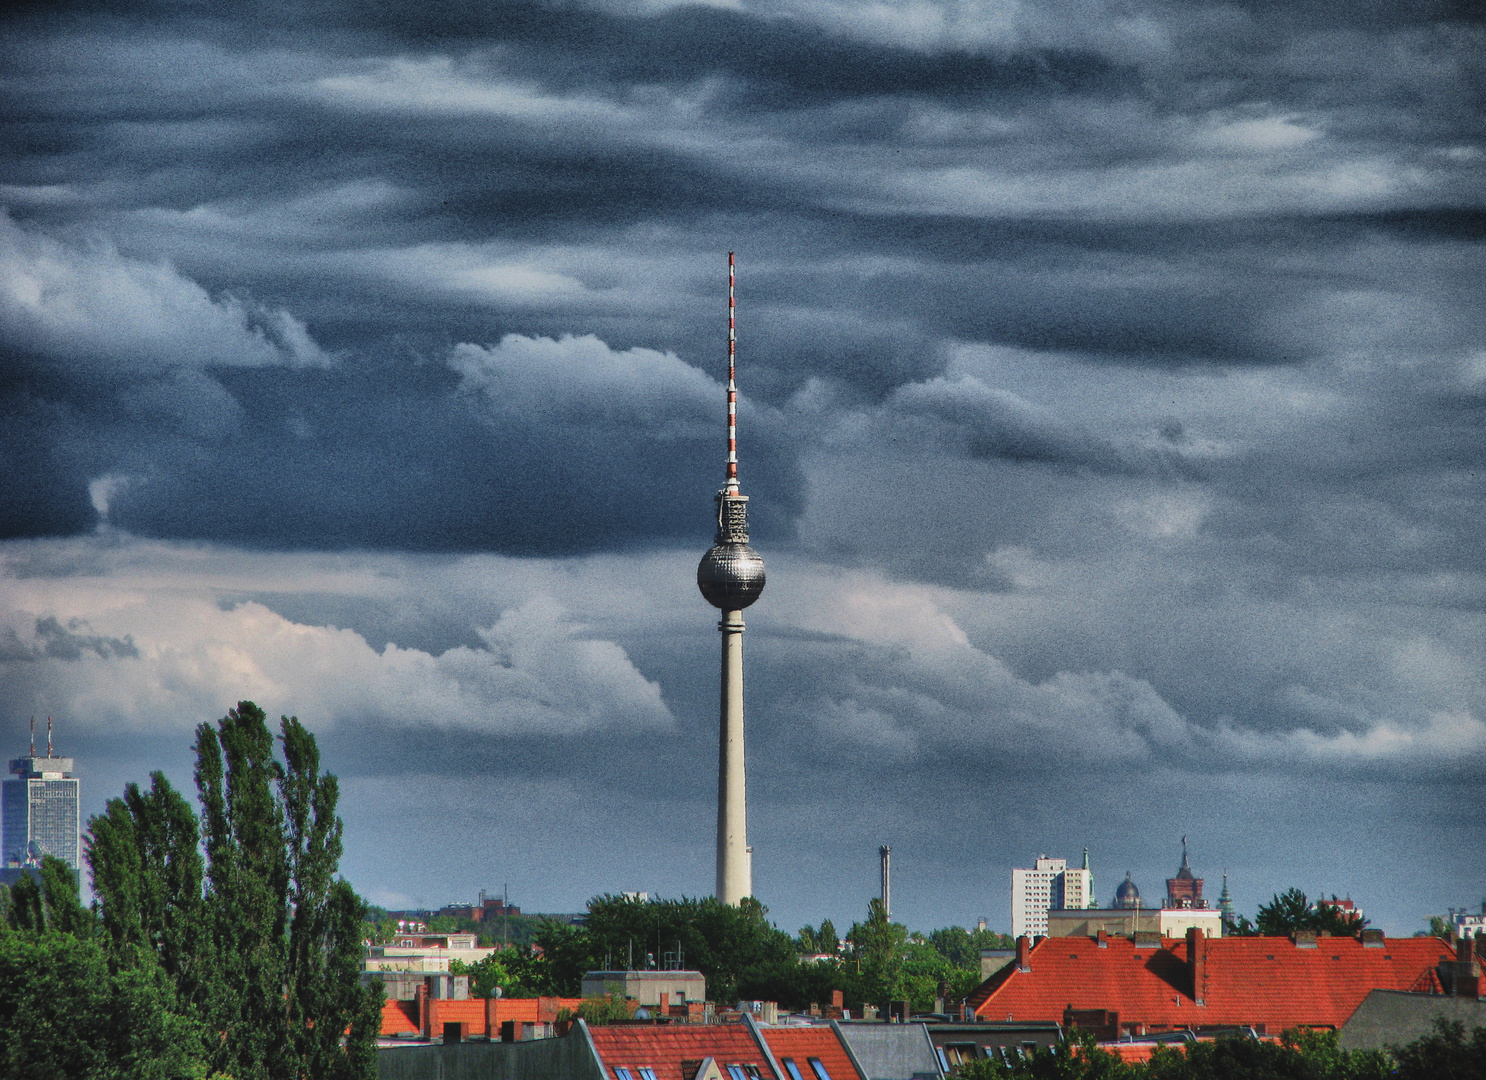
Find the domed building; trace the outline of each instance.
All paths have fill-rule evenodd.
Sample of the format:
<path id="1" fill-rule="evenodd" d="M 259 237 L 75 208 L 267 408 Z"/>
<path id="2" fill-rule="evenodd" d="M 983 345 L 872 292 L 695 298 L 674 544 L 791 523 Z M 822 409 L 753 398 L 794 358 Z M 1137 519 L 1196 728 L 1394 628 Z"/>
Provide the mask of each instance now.
<path id="1" fill-rule="evenodd" d="M 1120 910 L 1137 910 L 1142 907 L 1141 898 L 1138 888 L 1132 880 L 1130 872 L 1127 871 L 1126 879 L 1117 887 L 1111 909 Z"/>

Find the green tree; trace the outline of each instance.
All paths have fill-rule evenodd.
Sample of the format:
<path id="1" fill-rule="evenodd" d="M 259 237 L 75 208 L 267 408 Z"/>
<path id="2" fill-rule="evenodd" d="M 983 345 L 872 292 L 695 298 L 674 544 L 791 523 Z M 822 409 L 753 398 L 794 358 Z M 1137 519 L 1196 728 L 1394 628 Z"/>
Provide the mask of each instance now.
<path id="1" fill-rule="evenodd" d="M 1033 1047 L 1008 1066 L 989 1059 L 974 1060 L 959 1066 L 956 1074 L 957 1080 L 1001 1080 L 1006 1077 L 1021 1080 L 1134 1080 L 1146 1074 L 1142 1068 L 1126 1064 L 1113 1054 L 1098 1048 L 1092 1035 L 1073 1031 L 1069 1037 L 1052 1047 Z"/>
<path id="2" fill-rule="evenodd" d="M 1323 896 L 1312 905 L 1305 893 L 1295 887 L 1273 897 L 1270 904 L 1260 906 L 1257 913 L 1257 929 L 1260 934 L 1271 936 L 1283 936 L 1302 930 L 1324 932 L 1337 936 L 1360 936 L 1368 921 L 1355 912 L 1348 912 L 1341 908 L 1335 895 L 1328 902 Z"/>
<path id="3" fill-rule="evenodd" d="M 752 897 L 733 907 L 711 897 L 640 901 L 606 894 L 590 901 L 584 935 L 590 970 L 610 965 L 622 967 L 632 954 L 636 967 L 643 965 L 650 954 L 659 966 L 665 953 L 679 950 L 685 967 L 701 971 L 707 980 L 709 998 L 729 1002 L 771 984 L 777 977 L 800 967 L 795 946 L 789 935 L 768 924 L 766 909 Z M 540 940 L 547 950 L 547 937 Z"/>
<path id="4" fill-rule="evenodd" d="M 1468 1036 L 1462 1023 L 1441 1018 L 1435 1021 L 1435 1033 L 1402 1047 L 1391 1047 L 1399 1080 L 1477 1080 L 1486 1074 L 1486 1027 L 1475 1027 Z"/>
<path id="5" fill-rule="evenodd" d="M 1268 936 L 1282 936 L 1300 930 L 1311 928 L 1311 906 L 1306 894 L 1297 888 L 1291 888 L 1280 894 L 1276 894 L 1270 903 L 1259 907 L 1256 922 L 1260 934 Z"/>
<path id="6" fill-rule="evenodd" d="M 261 709 L 243 701 L 215 726 L 203 723 L 196 732 L 196 781 L 203 812 L 199 823 L 186 802 L 157 773 L 147 794 L 132 786 L 89 824 L 88 856 L 113 964 L 122 970 L 132 954 L 144 955 L 166 976 L 206 1033 L 200 1046 L 211 1068 L 243 1080 L 345 1079 L 376 1076 L 375 1041 L 380 1023 L 380 988 L 368 989 L 360 983 L 365 905 L 336 871 L 341 851 L 341 823 L 335 814 L 338 792 L 335 777 L 320 772 L 316 740 L 295 718 L 284 717 L 280 726 L 283 762 L 274 758 L 274 740 Z M 195 844 L 199 834 L 205 851 L 204 863 Z"/>
<path id="7" fill-rule="evenodd" d="M 137 964 L 112 970 L 104 949 L 96 939 L 57 930 L 15 930 L 0 935 L 0 1076 L 50 1080 L 195 1080 L 206 1074 L 195 1050 L 202 1044 L 198 1023 L 176 1011 L 174 990 L 167 976 L 146 956 Z M 73 872 L 63 865 L 69 879 Z"/>
<path id="8" fill-rule="evenodd" d="M 514 978 L 498 956 L 493 953 L 476 962 L 469 963 L 456 959 L 450 961 L 450 974 L 470 977 L 470 996 L 477 998 L 495 997 L 498 989 L 503 996 L 534 996 L 519 993 Z"/>
<path id="9" fill-rule="evenodd" d="M 817 930 L 808 924 L 800 929 L 796 941 L 799 952 L 803 954 L 828 954 L 835 955 L 840 950 L 840 941 L 831 919 L 824 919 Z"/>
<path id="10" fill-rule="evenodd" d="M 163 971 L 173 981 L 182 1002 L 199 1010 L 204 1004 L 203 974 L 212 962 L 206 950 L 202 889 L 204 866 L 200 850 L 200 823 L 186 800 L 172 787 L 162 773 L 156 772 L 146 793 L 133 783 L 127 784 L 122 798 L 109 800 L 102 814 L 90 820 L 86 846 L 95 895 L 101 900 L 101 925 L 115 962 L 125 962 L 133 950 L 141 948 L 153 953 Z"/>
<path id="11" fill-rule="evenodd" d="M 1313 910 L 1313 926 L 1316 930 L 1328 933 L 1334 936 L 1344 936 L 1359 937 L 1369 921 L 1358 912 L 1349 911 L 1342 907 L 1336 894 L 1332 893 L 1330 900 L 1318 897 Z"/>
<path id="12" fill-rule="evenodd" d="M 880 899 L 869 900 L 867 921 L 854 924 L 848 934 L 853 956 L 858 965 L 861 978 L 860 994 L 865 1002 L 882 1003 L 907 997 L 903 968 L 907 952 L 907 931 L 905 926 L 891 921 Z"/>
<path id="13" fill-rule="evenodd" d="M 1230 919 L 1225 920 L 1223 932 L 1225 936 L 1258 936 L 1260 932 L 1257 926 L 1245 916 L 1238 915 Z"/>

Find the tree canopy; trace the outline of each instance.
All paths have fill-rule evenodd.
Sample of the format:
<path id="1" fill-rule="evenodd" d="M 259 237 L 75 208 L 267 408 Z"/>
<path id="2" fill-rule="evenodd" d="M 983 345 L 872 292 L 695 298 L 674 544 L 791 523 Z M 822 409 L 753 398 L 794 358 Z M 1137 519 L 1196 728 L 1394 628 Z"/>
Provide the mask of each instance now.
<path id="1" fill-rule="evenodd" d="M 1285 936 L 1300 930 L 1324 932 L 1337 936 L 1359 937 L 1369 922 L 1358 913 L 1344 910 L 1334 893 L 1329 901 L 1320 896 L 1313 904 L 1299 888 L 1290 888 L 1282 893 L 1274 895 L 1270 903 L 1259 906 L 1256 922 L 1252 927 L 1252 932 L 1268 936 Z M 1245 920 L 1234 930 L 1241 935 L 1251 929 Z"/>
<path id="2" fill-rule="evenodd" d="M 216 724 L 197 728 L 195 780 L 202 809 L 201 818 L 160 772 L 152 774 L 147 791 L 132 783 L 88 823 L 86 851 L 96 900 L 92 911 L 79 904 L 76 876 L 64 863 L 48 858 L 37 881 L 27 877 L 0 898 L 0 1045 L 7 1076 L 168 1080 L 219 1076 L 242 1080 L 373 1080 L 382 991 L 361 985 L 363 902 L 336 872 L 342 849 L 336 778 L 322 771 L 315 738 L 295 717 L 282 718 L 278 738 L 282 761 L 262 711 L 246 700 Z"/>
<path id="3" fill-rule="evenodd" d="M 551 993 L 576 996 L 585 971 L 663 966 L 669 959 L 705 974 L 710 999 L 721 1002 L 756 999 L 776 1001 L 792 1010 L 830 1001 L 832 991 L 840 990 L 849 1009 L 906 999 L 915 1011 L 928 1011 L 940 997 L 956 1003 L 979 982 L 979 949 L 1011 944 L 1003 935 L 951 926 L 922 936 L 888 919 L 878 900 L 869 903 L 866 919 L 853 925 L 842 941 L 830 920 L 802 929 L 795 939 L 768 922 L 766 909 L 751 897 L 735 908 L 709 897 L 641 900 L 606 894 L 590 900 L 585 926 L 550 921 L 535 934 L 535 948 L 507 948 L 489 963 L 465 967 L 480 990 L 499 984 L 505 994 Z"/>

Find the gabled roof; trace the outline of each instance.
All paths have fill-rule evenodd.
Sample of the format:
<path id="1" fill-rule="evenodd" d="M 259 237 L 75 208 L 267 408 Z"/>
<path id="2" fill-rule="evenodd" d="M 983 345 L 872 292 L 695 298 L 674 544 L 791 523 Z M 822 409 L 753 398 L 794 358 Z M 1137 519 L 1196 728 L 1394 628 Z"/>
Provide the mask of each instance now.
<path id="1" fill-rule="evenodd" d="M 786 1080 L 775 1075 L 763 1051 L 744 1024 L 687 1025 L 662 1024 L 658 1025 L 618 1025 L 589 1027 L 590 1035 L 610 1080 L 619 1080 L 614 1069 L 627 1068 L 634 1080 L 640 1080 L 639 1068 L 653 1068 L 658 1080 L 691 1080 L 683 1074 L 682 1061 L 698 1062 L 711 1056 L 725 1071 L 728 1064 L 754 1065 L 764 1080 Z"/>
<path id="2" fill-rule="evenodd" d="M 1204 979 L 1195 1003 L 1186 940 L 1166 940 L 1160 947 L 1136 949 L 1130 939 L 1114 937 L 1101 949 L 1093 938 L 1042 938 L 1030 949 L 1027 972 L 1008 964 L 967 999 L 980 1018 L 1061 1021 L 1065 1008 L 1117 1010 L 1122 1027 L 1140 1023 L 1155 1028 L 1262 1025 L 1272 1034 L 1293 1026 L 1340 1027 L 1373 989 L 1413 990 L 1427 983 L 1435 965 L 1451 956 L 1448 945 L 1435 938 L 1385 939 L 1381 948 L 1364 946 L 1354 938 L 1319 938 L 1315 948 L 1299 948 L 1287 937 L 1240 937 L 1202 940 Z"/>
<path id="3" fill-rule="evenodd" d="M 869 1080 L 857 1071 L 846 1048 L 834 1029 L 827 1026 L 806 1027 L 765 1027 L 760 1029 L 776 1059 L 787 1074 L 785 1080 L 791 1080 L 785 1058 L 794 1060 L 804 1080 L 818 1080 L 808 1063 L 810 1058 L 817 1058 L 826 1069 L 831 1080 Z"/>

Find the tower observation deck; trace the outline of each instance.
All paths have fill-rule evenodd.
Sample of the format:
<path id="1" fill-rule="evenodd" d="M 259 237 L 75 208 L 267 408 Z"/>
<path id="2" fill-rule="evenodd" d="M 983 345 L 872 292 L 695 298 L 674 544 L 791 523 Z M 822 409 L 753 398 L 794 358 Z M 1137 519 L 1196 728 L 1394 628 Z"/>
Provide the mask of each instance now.
<path id="1" fill-rule="evenodd" d="M 722 637 L 719 749 L 718 817 L 716 864 L 716 897 L 734 906 L 751 893 L 751 850 L 747 842 L 742 650 L 743 610 L 758 599 L 766 583 L 763 559 L 748 543 L 747 509 L 748 497 L 741 493 L 737 471 L 734 268 L 734 254 L 729 252 L 727 424 L 727 463 L 725 485 L 716 495 L 716 533 L 713 544 L 698 564 L 697 584 L 705 599 L 723 612 L 718 627 Z"/>

